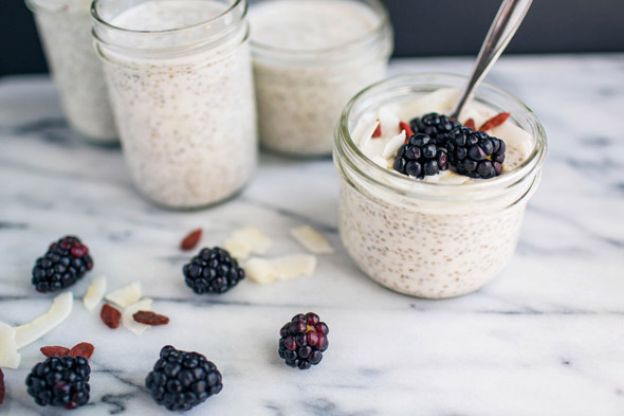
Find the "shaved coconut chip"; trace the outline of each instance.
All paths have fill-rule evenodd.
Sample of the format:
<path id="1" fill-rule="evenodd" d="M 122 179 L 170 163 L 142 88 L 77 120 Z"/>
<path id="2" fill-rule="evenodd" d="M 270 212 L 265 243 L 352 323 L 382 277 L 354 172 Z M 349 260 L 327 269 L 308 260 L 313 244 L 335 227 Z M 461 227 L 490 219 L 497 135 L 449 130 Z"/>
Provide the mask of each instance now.
<path id="1" fill-rule="evenodd" d="M 250 255 L 251 250 L 249 246 L 245 243 L 237 240 L 230 239 L 225 242 L 223 246 L 231 255 L 237 259 L 242 260 L 246 258 Z"/>
<path id="2" fill-rule="evenodd" d="M 450 113 L 459 98 L 460 92 L 459 90 L 452 88 L 443 88 L 422 96 L 403 107 L 403 111 L 402 118 L 408 120 L 416 116 L 421 116 L 428 113 L 435 112 L 442 114 L 446 114 Z"/>
<path id="3" fill-rule="evenodd" d="M 128 306 L 123 310 L 122 317 L 122 323 L 125 327 L 136 335 L 141 335 L 149 326 L 135 321 L 133 316 L 136 312 L 143 311 L 151 311 L 152 307 L 153 299 L 145 298 L 133 304 Z"/>
<path id="4" fill-rule="evenodd" d="M 83 303 L 86 309 L 90 311 L 94 310 L 99 304 L 102 300 L 105 294 L 107 286 L 107 280 L 105 276 L 100 277 L 95 279 L 88 288 L 83 298 Z"/>
<path id="5" fill-rule="evenodd" d="M 353 130 L 351 136 L 355 144 L 362 146 L 364 145 L 366 141 L 370 140 L 379 123 L 374 114 L 370 113 L 365 113 L 359 120 L 356 126 Z"/>
<path id="6" fill-rule="evenodd" d="M 73 294 L 70 292 L 65 292 L 55 297 L 49 310 L 44 314 L 38 317 L 31 322 L 27 324 L 16 327 L 15 340 L 18 348 L 24 347 L 34 342 L 61 324 L 71 313 L 73 305 Z"/>
<path id="7" fill-rule="evenodd" d="M 307 225 L 299 227 L 290 230 L 291 234 L 297 241 L 311 252 L 316 254 L 333 253 L 334 251 L 332 247 L 325 237 L 313 228 Z"/>
<path id="8" fill-rule="evenodd" d="M 272 264 L 271 261 L 259 258 L 251 258 L 246 262 L 245 267 L 246 276 L 251 280 L 257 283 L 262 284 L 266 284 L 274 282 L 277 280 L 277 277 Z"/>
<path id="9" fill-rule="evenodd" d="M 297 254 L 299 255 L 292 255 L 276 258 L 271 261 L 274 268 L 276 275 L 279 279 L 289 279 L 304 276 L 309 276 L 313 274 L 316 267 L 317 261 L 316 257 L 311 255 Z"/>
<path id="10" fill-rule="evenodd" d="M 388 160 L 387 159 L 382 157 L 383 156 L 376 156 L 372 158 L 372 161 L 378 165 L 386 169 L 392 167 Z"/>
<path id="11" fill-rule="evenodd" d="M 0 368 L 7 368 L 14 369 L 18 368 L 21 361 L 21 355 L 19 354 L 16 342 L 16 329 L 4 323 L 0 322 Z"/>
<path id="12" fill-rule="evenodd" d="M 109 293 L 105 298 L 109 301 L 113 303 L 122 308 L 125 308 L 137 302 L 141 299 L 142 293 L 141 286 L 140 282 L 136 282 L 121 288 Z"/>
<path id="13" fill-rule="evenodd" d="M 255 227 L 245 227 L 234 232 L 230 238 L 225 242 L 224 247 L 230 254 L 239 259 L 246 259 L 251 253 L 260 254 L 265 254 L 270 249 L 272 242 L 270 238 L 259 229 Z"/>
<path id="14" fill-rule="evenodd" d="M 405 143 L 406 135 L 406 131 L 402 130 L 399 134 L 391 138 L 386 145 L 383 151 L 382 156 L 386 159 L 396 156 L 397 153 L 401 146 Z"/>
<path id="15" fill-rule="evenodd" d="M 279 280 L 284 280 L 304 276 L 309 276 L 313 274 L 316 267 L 317 261 L 316 257 L 311 255 L 297 254 L 270 259 L 252 258 L 245 264 L 245 270 L 248 277 L 255 282 L 262 284 L 272 283 Z"/>
<path id="16" fill-rule="evenodd" d="M 386 106 L 380 108 L 378 112 L 378 117 L 381 127 L 382 134 L 385 136 L 393 135 L 399 132 L 399 124 L 400 120 L 397 115 Z"/>

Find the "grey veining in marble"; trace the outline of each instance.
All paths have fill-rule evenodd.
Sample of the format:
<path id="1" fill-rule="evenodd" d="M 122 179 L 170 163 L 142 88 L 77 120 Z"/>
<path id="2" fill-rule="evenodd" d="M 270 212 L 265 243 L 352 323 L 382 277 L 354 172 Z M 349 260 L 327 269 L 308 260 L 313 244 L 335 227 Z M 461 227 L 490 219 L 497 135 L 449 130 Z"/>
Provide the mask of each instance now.
<path id="1" fill-rule="evenodd" d="M 138 196 L 130 183 L 119 149 L 95 147 L 82 143 L 69 130 L 61 114 L 53 86 L 47 77 L 20 77 L 0 79 L 0 320 L 13 324 L 26 322 L 48 308 L 50 297 L 35 293 L 29 282 L 32 261 L 44 251 L 48 243 L 66 233 L 78 233 L 90 246 L 97 264 L 94 271 L 72 289 L 80 297 L 93 276 L 107 274 L 111 288 L 139 279 L 158 310 L 172 317 L 171 326 L 149 330 L 140 338 L 124 330 L 110 331 L 78 303 L 68 321 L 38 342 L 22 350 L 24 360 L 19 370 L 5 370 L 9 394 L 0 415 L 59 415 L 64 411 L 34 406 L 23 384 L 29 369 L 40 359 L 39 346 L 89 341 L 95 343 L 91 403 L 72 415 L 142 415 L 167 414 L 146 395 L 142 381 L 165 343 L 202 352 L 219 365 L 224 377 L 224 391 L 189 414 L 228 415 L 377 416 L 381 415 L 470 416 L 582 415 L 621 416 L 624 411 L 624 55 L 598 56 L 503 58 L 488 79 L 514 93 L 531 105 L 546 125 L 551 145 L 542 185 L 528 209 L 517 254 L 499 278 L 474 295 L 446 301 L 423 301 L 395 294 L 366 279 L 347 258 L 336 233 L 337 180 L 330 160 L 296 161 L 264 155 L 255 181 L 237 198 L 209 210 L 181 213 L 161 210 Z M 305 223 L 321 228 L 338 249 L 335 254 L 322 257 L 315 276 L 267 286 L 246 282 L 224 296 L 194 296 L 184 285 L 180 270 L 187 256 L 176 250 L 181 236 L 198 225 L 205 229 L 205 244 L 220 244 L 234 228 L 248 224 L 260 226 L 275 240 L 274 255 L 301 251 L 288 235 L 288 228 Z M 276 346 L 279 326 L 297 312 L 317 311 L 330 326 L 330 348 L 321 365 L 308 372 L 293 371 L 278 361 Z M 430 71 L 467 72 L 472 62 L 463 59 L 395 60 L 392 72 Z"/>

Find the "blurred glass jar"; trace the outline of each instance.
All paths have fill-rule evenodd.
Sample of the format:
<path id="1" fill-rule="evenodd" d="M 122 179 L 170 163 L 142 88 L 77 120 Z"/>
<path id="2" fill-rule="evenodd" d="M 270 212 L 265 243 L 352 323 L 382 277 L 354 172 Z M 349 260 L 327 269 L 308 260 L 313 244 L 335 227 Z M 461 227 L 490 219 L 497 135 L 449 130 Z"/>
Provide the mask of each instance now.
<path id="1" fill-rule="evenodd" d="M 248 43 L 247 4 L 245 0 L 179 0 L 175 1 L 149 0 L 95 0 L 92 11 L 96 49 L 103 62 L 126 160 L 135 184 L 144 195 L 162 205 L 173 208 L 196 208 L 216 203 L 237 193 L 253 175 L 257 160 L 257 131 L 250 51 Z"/>
<path id="2" fill-rule="evenodd" d="M 90 1 L 86 0 L 27 0 L 26 3 L 34 14 L 38 29 L 53 78 L 59 92 L 62 107 L 71 127 L 89 141 L 100 143 L 117 143 L 117 134 L 101 64 L 94 51 L 91 33 L 92 28 L 89 11 Z"/>
<path id="3" fill-rule="evenodd" d="M 301 156 L 317 156 L 330 154 L 334 129 L 343 107 L 356 92 L 386 76 L 388 61 L 393 48 L 391 24 L 384 6 L 377 0 L 261 0 L 252 2 L 250 16 L 256 92 L 261 143 L 266 147 L 277 152 Z"/>

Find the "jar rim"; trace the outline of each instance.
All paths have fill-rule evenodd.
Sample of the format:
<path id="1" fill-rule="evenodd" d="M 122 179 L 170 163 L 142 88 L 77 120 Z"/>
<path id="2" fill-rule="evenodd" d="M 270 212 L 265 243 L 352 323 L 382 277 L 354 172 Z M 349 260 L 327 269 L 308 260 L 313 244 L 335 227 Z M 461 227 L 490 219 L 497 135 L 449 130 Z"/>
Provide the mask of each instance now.
<path id="1" fill-rule="evenodd" d="M 366 156 L 360 148 L 354 141 L 349 130 L 349 121 L 352 111 L 357 103 L 371 95 L 388 90 L 395 84 L 403 84 L 402 89 L 411 86 L 410 90 L 416 92 L 419 85 L 432 85 L 431 79 L 436 79 L 438 88 L 449 87 L 450 82 L 463 83 L 469 81 L 466 76 L 457 74 L 438 72 L 425 72 L 427 73 L 405 74 L 391 77 L 371 85 L 358 93 L 352 98 L 343 110 L 335 136 L 334 147 L 334 160 L 338 155 L 354 170 L 368 181 L 383 187 L 396 190 L 407 196 L 421 195 L 425 193 L 437 192 L 437 195 L 457 195 L 460 188 L 462 195 L 468 197 L 473 193 L 486 191 L 490 189 L 507 188 L 521 182 L 532 173 L 536 172 L 542 165 L 547 151 L 547 143 L 546 132 L 533 111 L 519 99 L 510 93 L 489 83 L 482 83 L 475 95 L 478 101 L 480 91 L 487 90 L 512 103 L 523 111 L 528 117 L 535 143 L 529 157 L 515 168 L 495 178 L 461 183 L 418 181 L 394 171 L 382 167 Z M 514 119 L 513 113 L 510 120 Z M 337 164 L 341 160 L 335 160 Z M 482 101 L 487 104 L 486 100 Z"/>
<path id="2" fill-rule="evenodd" d="M 379 0 L 366 0 L 366 6 L 370 8 L 375 14 L 378 19 L 374 28 L 357 38 L 349 41 L 340 43 L 330 47 L 308 49 L 288 48 L 274 46 L 254 40 L 252 35 L 250 38 L 250 43 L 252 51 L 262 53 L 277 55 L 281 55 L 303 59 L 319 58 L 319 56 L 335 54 L 337 52 L 345 52 L 346 49 L 357 49 L 368 44 L 371 40 L 383 37 L 391 32 L 391 28 L 389 15 L 383 3 Z M 276 1 L 274 0 L 264 0 L 267 1 Z"/>
<path id="3" fill-rule="evenodd" d="M 243 17 L 247 14 L 248 6 L 247 0 L 235 0 L 220 13 L 205 20 L 182 27 L 159 30 L 136 30 L 117 26 L 102 18 L 98 12 L 97 7 L 103 0 L 93 0 L 90 9 L 91 15 L 95 22 L 102 25 L 106 28 L 123 32 L 137 34 L 158 34 L 177 33 L 181 31 L 198 29 L 199 28 L 212 24 L 217 21 L 223 19 L 242 4 L 243 7 L 242 16 Z"/>

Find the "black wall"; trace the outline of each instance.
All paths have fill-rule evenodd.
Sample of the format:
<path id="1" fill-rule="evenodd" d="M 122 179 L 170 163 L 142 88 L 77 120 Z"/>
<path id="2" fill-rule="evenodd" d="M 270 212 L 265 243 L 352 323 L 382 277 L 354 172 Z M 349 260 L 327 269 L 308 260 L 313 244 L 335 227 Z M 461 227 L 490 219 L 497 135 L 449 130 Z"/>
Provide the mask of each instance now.
<path id="1" fill-rule="evenodd" d="M 509 53 L 559 53 L 582 52 L 624 52 L 624 0 L 535 0 L 531 11 L 509 49 Z M 501 0 L 386 0 L 396 32 L 396 56 L 418 56 L 475 54 Z M 23 0 L 0 0 L 0 76 L 9 74 L 43 72 L 47 70 L 32 17 Z"/>

